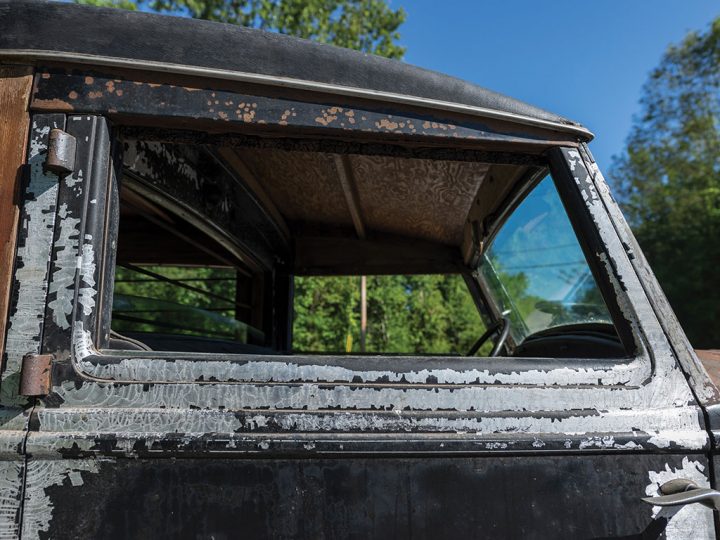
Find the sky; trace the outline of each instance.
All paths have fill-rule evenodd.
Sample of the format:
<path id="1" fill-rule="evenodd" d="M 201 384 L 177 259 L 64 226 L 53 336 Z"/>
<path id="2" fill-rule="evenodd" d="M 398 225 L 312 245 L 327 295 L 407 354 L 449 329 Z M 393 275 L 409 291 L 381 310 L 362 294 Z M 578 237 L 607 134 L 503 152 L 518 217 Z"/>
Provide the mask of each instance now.
<path id="1" fill-rule="evenodd" d="M 720 15 L 720 3 L 716 0 L 597 0 L 593 1 L 549 0 L 389 0 L 393 8 L 402 6 L 407 13 L 407 20 L 401 28 L 401 44 L 407 48 L 404 61 L 455 76 L 508 95 L 580 122 L 590 129 L 596 136 L 590 147 L 601 169 L 607 173 L 613 155 L 621 153 L 635 114 L 640 112 L 639 101 L 642 86 L 669 44 L 679 42 L 690 30 L 705 30 L 713 18 Z"/>

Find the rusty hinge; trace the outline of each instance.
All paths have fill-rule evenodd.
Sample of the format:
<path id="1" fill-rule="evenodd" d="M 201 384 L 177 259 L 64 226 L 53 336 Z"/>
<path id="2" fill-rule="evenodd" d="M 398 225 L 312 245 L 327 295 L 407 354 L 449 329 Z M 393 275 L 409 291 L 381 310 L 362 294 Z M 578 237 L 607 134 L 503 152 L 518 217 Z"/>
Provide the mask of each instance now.
<path id="1" fill-rule="evenodd" d="M 53 356 L 50 354 L 28 354 L 23 357 L 22 362 L 20 389 L 20 395 L 31 397 L 36 397 L 48 395 L 51 387 L 51 368 Z"/>
<path id="2" fill-rule="evenodd" d="M 61 175 L 73 172 L 75 166 L 76 146 L 77 146 L 75 137 L 60 129 L 55 128 L 51 130 L 49 135 L 48 150 L 45 166 L 47 170 Z"/>

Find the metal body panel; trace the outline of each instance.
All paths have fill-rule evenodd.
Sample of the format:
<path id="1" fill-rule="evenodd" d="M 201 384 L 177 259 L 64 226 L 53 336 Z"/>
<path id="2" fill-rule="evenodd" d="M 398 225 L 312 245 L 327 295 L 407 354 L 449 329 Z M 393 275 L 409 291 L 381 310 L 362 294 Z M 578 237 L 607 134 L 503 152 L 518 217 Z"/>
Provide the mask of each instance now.
<path id="1" fill-rule="evenodd" d="M 706 488 L 714 481 L 715 464 L 707 459 L 715 444 L 708 432 L 720 396 L 694 357 L 589 153 L 582 147 L 583 129 L 486 95 L 498 108 L 494 115 L 408 100 L 401 102 L 382 93 L 343 93 L 330 82 L 322 87 L 272 85 L 263 72 L 254 80 L 214 77 L 211 89 L 191 73 L 119 72 L 106 62 L 107 73 L 71 67 L 42 69 L 35 78 L 33 130 L 8 337 L 8 355 L 2 381 L 2 428 L 0 432 L 0 487 L 4 486 L 0 533 L 22 538 L 233 537 L 240 535 L 286 538 L 587 537 L 714 538 L 713 512 L 699 505 L 663 510 L 642 504 L 639 497 L 655 495 L 660 484 L 672 479 L 689 479 Z M 462 154 L 463 161 L 492 156 L 490 163 L 550 164 L 586 256 L 605 295 L 629 358 L 616 360 L 524 358 L 460 358 L 219 355 L 106 350 L 111 298 L 106 283 L 111 283 L 117 237 L 119 151 L 111 120 L 131 123 L 139 140 L 147 127 L 161 126 L 196 144 L 222 141 L 223 147 L 263 145 L 340 153 L 436 156 Z M 31 401 L 17 395 L 21 359 L 27 353 L 53 355 L 51 393 Z M 60 178 L 42 168 L 50 128 L 63 128 L 78 142 L 73 171 Z M 274 271 L 274 308 L 287 319 L 291 285 L 287 267 L 264 257 Z M 289 350 L 288 320 L 278 320 L 272 334 L 277 350 Z M 285 243 L 280 226 L 265 230 L 268 254 Z M 188 201 L 195 178 L 189 176 L 178 199 Z M 147 148 L 127 148 L 125 158 L 137 161 Z M 221 229 L 233 220 L 230 213 L 216 216 Z M 41 3 L 42 9 L 79 10 Z M 78 63 L 85 53 L 68 50 Z M 164 148 L 161 139 L 148 148 Z M 193 83 L 183 87 L 179 75 Z"/>
<path id="2" fill-rule="evenodd" d="M 82 525 L 104 536 L 228 534 L 240 525 L 214 517 L 216 509 L 231 504 L 222 515 L 241 515 L 249 530 L 279 536 L 354 536 L 438 536 L 453 530 L 460 535 L 484 535 L 480 527 L 495 527 L 504 534 L 546 537 L 551 529 L 562 537 L 648 534 L 652 537 L 713 537 L 712 513 L 692 506 L 670 517 L 640 505 L 639 497 L 653 494 L 660 479 L 693 477 L 700 485 L 709 485 L 709 466 L 703 454 L 710 446 L 701 411 L 597 192 L 602 178 L 592 177 L 577 149 L 565 149 L 562 155 L 603 247 L 595 254 L 610 276 L 622 315 L 634 330 L 636 357 L 626 362 L 515 360 L 394 358 L 391 367 L 380 358 L 181 355 L 170 353 L 102 353 L 93 343 L 98 314 L 91 303 L 81 303 L 81 290 L 94 299 L 92 284 L 98 282 L 103 221 L 86 215 L 102 215 L 102 200 L 89 205 L 93 182 L 109 178 L 106 164 L 60 185 L 59 199 L 65 210 L 58 225 L 52 276 L 64 286 L 50 289 L 44 347 L 55 354 L 52 391 L 35 409 L 27 444 L 29 461 L 24 528 L 27 538 L 67 534 Z M 150 519 L 107 518 L 110 510 L 78 520 L 78 501 L 101 500 L 128 507 L 145 500 L 141 493 L 157 494 L 157 506 L 132 512 L 174 512 L 176 529 L 163 524 L 163 530 L 147 529 Z M 102 118 L 78 115 L 77 140 L 104 141 Z M 77 264 L 61 264 L 64 237 L 78 239 L 72 246 Z M 402 502 L 371 511 L 377 519 L 367 519 L 367 502 L 390 497 Z M 81 160 L 95 152 L 109 156 L 109 143 L 86 144 Z M 486 501 L 500 491 L 504 514 Z M 470 511 L 468 492 L 476 496 L 480 510 Z M 567 507 L 566 519 L 545 517 Z M 531 488 L 520 495 L 511 490 L 530 482 Z M 324 512 L 330 506 L 339 510 L 337 521 Z M 237 502 L 222 495 L 240 488 Z M 200 500 L 196 515 L 184 507 Z M 542 453 L 551 451 L 571 453 L 559 458 Z M 60 297 L 77 307 L 66 311 Z M 442 518 L 427 520 L 431 508 Z M 321 479 L 306 487 L 309 476 Z M 536 512 L 523 512 L 523 502 Z M 588 485 L 601 487 L 588 494 Z"/>
<path id="3" fill-rule="evenodd" d="M 164 126 L 186 127 L 190 122 L 196 126 L 203 124 L 210 131 L 231 131 L 240 129 L 252 132 L 285 132 L 289 129 L 301 130 L 307 134 L 322 132 L 323 138 L 340 137 L 350 132 L 361 132 L 367 137 L 374 135 L 389 139 L 409 138 L 442 141 L 452 140 L 455 146 L 463 141 L 484 141 L 497 144 L 522 144 L 546 147 L 550 144 L 573 143 L 576 138 L 535 127 L 502 122 L 495 119 L 480 119 L 444 111 L 399 106 L 392 103 L 354 100 L 330 94 L 303 93 L 279 95 L 271 89 L 249 85 L 236 85 L 208 87 L 205 80 L 171 80 L 158 82 L 155 76 L 148 77 L 135 73 L 108 73 L 74 69 L 42 68 L 35 81 L 31 106 L 34 110 L 94 113 L 150 126 L 158 121 Z"/>
<path id="4" fill-rule="evenodd" d="M 677 455 L 557 456 L 537 455 L 484 458 L 457 457 L 305 459 L 185 459 L 181 460 L 121 459 L 114 461 L 82 460 L 39 461 L 30 465 L 26 506 L 39 511 L 25 520 L 23 538 L 233 538 L 525 538 L 690 538 L 704 540 L 713 539 L 712 510 L 699 505 L 671 509 L 646 506 L 635 496 L 654 492 L 667 476 L 688 477 L 708 486 L 706 457 Z"/>

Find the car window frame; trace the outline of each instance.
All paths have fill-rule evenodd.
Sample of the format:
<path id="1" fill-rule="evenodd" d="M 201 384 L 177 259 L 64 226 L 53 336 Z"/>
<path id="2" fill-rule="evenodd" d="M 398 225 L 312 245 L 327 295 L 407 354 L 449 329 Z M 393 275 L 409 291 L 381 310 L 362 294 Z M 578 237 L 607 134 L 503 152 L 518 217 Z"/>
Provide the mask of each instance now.
<path id="1" fill-rule="evenodd" d="M 193 383 L 211 378 L 215 383 L 224 382 L 231 384 L 262 380 L 262 375 L 245 375 L 238 378 L 234 366 L 243 366 L 250 362 L 276 362 L 308 366 L 307 381 L 322 379 L 311 371 L 322 371 L 322 366 L 332 366 L 340 360 L 332 355 L 305 357 L 278 354 L 260 357 L 245 355 L 161 352 L 145 353 L 100 350 L 96 345 L 96 334 L 86 328 L 93 328 L 82 310 L 75 310 L 70 350 L 74 369 L 79 376 L 121 384 Z M 456 384 L 449 381 L 458 379 L 460 385 L 498 381 L 496 375 L 506 373 L 519 373 L 517 380 L 524 379 L 526 374 L 543 372 L 545 380 L 558 370 L 577 370 L 585 375 L 564 381 L 560 378 L 553 384 L 603 384 L 603 380 L 621 380 L 639 383 L 652 375 L 651 349 L 641 333 L 634 334 L 632 328 L 640 328 L 643 322 L 624 314 L 638 353 L 627 359 L 546 359 L 484 358 L 462 359 L 463 365 L 453 368 L 465 372 L 483 371 L 488 377 L 470 379 L 464 376 L 449 378 L 445 384 Z M 592 224 L 579 187 L 571 174 L 562 175 L 564 158 L 556 159 L 562 150 L 558 147 L 555 160 L 550 159 L 549 164 L 557 182 L 561 177 L 559 192 L 574 227 L 581 227 L 585 234 L 579 234 L 578 239 L 584 249 L 597 253 L 605 251 L 598 232 Z M 105 245 L 97 246 L 104 250 L 114 241 L 102 235 L 108 216 L 95 216 L 99 204 L 85 209 L 85 220 L 96 228 L 89 235 L 94 240 L 101 236 Z M 393 357 L 393 366 L 403 371 L 416 371 L 427 366 L 427 358 L 408 355 L 404 357 Z M 212 373 L 188 378 L 173 370 L 180 362 L 196 362 L 200 365 L 212 366 Z M 622 279 L 617 275 L 599 273 L 605 280 L 606 287 L 618 292 L 619 301 L 627 306 L 631 304 L 626 291 L 619 289 L 616 284 Z M 112 192 L 113 188 L 105 183 L 101 175 L 91 181 L 91 186 L 103 186 Z M 363 356 L 353 359 L 356 369 L 363 370 Z M 576 208 L 565 198 L 569 195 L 584 205 Z M 147 369 L 128 368 L 134 363 L 143 363 Z M 432 386 L 435 379 L 431 377 L 425 384 Z M 449 366 L 453 365 L 451 357 L 446 359 Z M 111 282 L 106 278 L 100 281 L 105 284 Z M 267 384 L 272 384 L 273 380 L 268 376 Z M 511 377 L 507 384 L 516 384 Z M 626 257 L 624 252 L 615 256 Z M 531 379 L 524 384 L 534 384 Z M 295 379 L 300 383 L 306 379 Z"/>

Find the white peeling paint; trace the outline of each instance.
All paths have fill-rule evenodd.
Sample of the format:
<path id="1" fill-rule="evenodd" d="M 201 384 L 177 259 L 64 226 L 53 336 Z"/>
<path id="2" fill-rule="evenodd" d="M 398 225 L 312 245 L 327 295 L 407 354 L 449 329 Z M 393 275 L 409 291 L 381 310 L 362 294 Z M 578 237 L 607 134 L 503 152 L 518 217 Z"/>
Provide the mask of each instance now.
<path id="1" fill-rule="evenodd" d="M 57 326 L 63 329 L 69 329 L 74 295 L 75 278 L 78 265 L 78 249 L 80 233 L 79 229 L 80 219 L 73 217 L 67 208 L 67 204 L 63 204 L 59 209 L 58 214 L 60 218 L 58 225 L 59 233 L 55 246 L 54 270 L 49 291 L 51 300 L 48 305 L 52 312 L 53 320 Z"/>
<path id="2" fill-rule="evenodd" d="M 51 486 L 62 485 L 65 479 L 69 479 L 72 485 L 82 485 L 82 474 L 93 474 L 98 472 L 98 462 L 94 459 L 86 459 L 84 460 L 29 460 L 27 467 L 27 473 L 22 534 L 23 540 L 36 540 L 47 536 L 53 515 L 54 503 L 46 491 Z"/>
<path id="3" fill-rule="evenodd" d="M 18 460 L 2 460 L 0 463 L 0 540 L 16 540 L 19 536 L 18 524 L 15 520 L 20 508 L 22 477 L 22 461 Z"/>
<path id="4" fill-rule="evenodd" d="M 713 510 L 698 503 L 677 507 L 665 507 L 653 506 L 649 508 L 653 519 L 667 518 L 668 522 L 665 532 L 667 540 L 711 540 L 715 538 L 713 518 Z M 705 471 L 705 467 L 698 461 L 691 461 L 687 457 L 683 457 L 681 468 L 673 468 L 666 464 L 665 469 L 660 471 L 649 471 L 649 482 L 644 493 L 648 496 L 657 496 L 661 485 L 673 479 L 684 479 L 693 481 L 701 487 L 710 487 Z"/>

